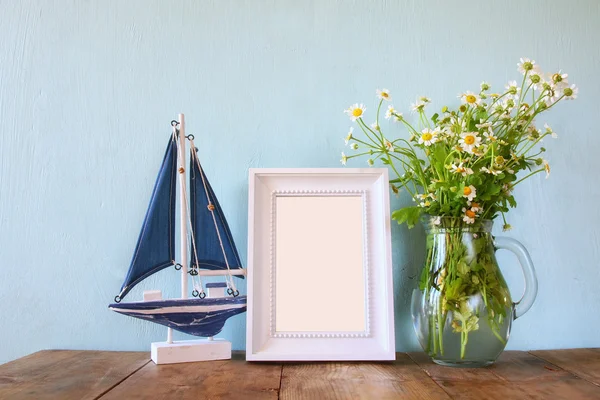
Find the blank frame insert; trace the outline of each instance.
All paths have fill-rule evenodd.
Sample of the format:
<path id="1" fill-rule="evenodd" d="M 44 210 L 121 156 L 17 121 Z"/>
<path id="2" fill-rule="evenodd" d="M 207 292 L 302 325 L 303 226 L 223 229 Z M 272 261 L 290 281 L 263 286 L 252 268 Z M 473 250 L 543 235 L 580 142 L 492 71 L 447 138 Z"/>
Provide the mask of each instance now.
<path id="1" fill-rule="evenodd" d="M 364 254 L 364 210 L 363 197 L 359 195 L 333 195 L 299 196 L 286 195 L 276 197 L 275 262 L 275 295 L 277 300 L 275 312 L 275 329 L 277 333 L 290 332 L 364 332 L 366 328 L 366 280 Z"/>

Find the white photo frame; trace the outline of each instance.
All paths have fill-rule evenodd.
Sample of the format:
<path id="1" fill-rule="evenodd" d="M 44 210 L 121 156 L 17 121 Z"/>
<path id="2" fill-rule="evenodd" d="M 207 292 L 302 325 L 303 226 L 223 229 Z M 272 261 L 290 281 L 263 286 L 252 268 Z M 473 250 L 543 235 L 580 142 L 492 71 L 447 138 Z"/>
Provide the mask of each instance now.
<path id="1" fill-rule="evenodd" d="M 248 299 L 246 357 L 249 361 L 395 360 L 395 350 L 388 173 L 386 169 L 337 169 L 249 169 L 249 188 Z"/>

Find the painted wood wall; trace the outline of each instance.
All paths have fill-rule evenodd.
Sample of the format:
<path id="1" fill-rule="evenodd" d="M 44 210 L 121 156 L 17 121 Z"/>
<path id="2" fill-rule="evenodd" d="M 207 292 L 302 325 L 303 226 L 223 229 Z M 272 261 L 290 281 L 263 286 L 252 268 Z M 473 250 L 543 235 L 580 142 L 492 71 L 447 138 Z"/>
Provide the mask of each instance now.
<path id="1" fill-rule="evenodd" d="M 150 342 L 164 339 L 164 328 L 111 313 L 106 308 L 120 287 L 132 253 L 168 134 L 170 121 L 179 112 L 186 113 L 190 133 L 195 133 L 203 162 L 228 217 L 244 261 L 246 252 L 248 167 L 336 167 L 344 146 L 343 139 L 350 125 L 342 110 L 353 102 L 365 102 L 369 119 L 374 117 L 375 88 L 390 88 L 397 108 L 407 113 L 410 102 L 422 94 L 433 98 L 435 108 L 458 103 L 457 94 L 487 80 L 496 88 L 519 76 L 515 68 L 519 57 L 531 57 L 548 70 L 562 68 L 582 87 L 577 101 L 560 105 L 546 119 L 559 134 L 559 140 L 546 142 L 553 175 L 533 179 L 517 190 L 519 207 L 509 215 L 514 228 L 510 235 L 527 245 L 539 271 L 540 297 L 530 312 L 515 323 L 509 349 L 528 349 L 600 346 L 600 290 L 598 184 L 600 137 L 598 130 L 600 79 L 597 66 L 600 61 L 600 3 L 594 0 L 561 2 L 503 0 L 494 2 L 281 0 L 242 1 L 90 0 L 82 1 L 0 0 L 0 363 L 45 348 L 147 350 Z M 397 350 L 417 350 L 409 313 L 410 294 L 423 259 L 423 230 L 394 227 L 394 268 Z M 162 288 L 166 295 L 176 295 L 179 276 L 169 268 L 131 293 L 132 298 L 141 297 L 141 289 Z M 221 335 L 232 340 L 235 349 L 244 349 L 245 316 L 234 317 Z M 515 298 L 522 292 L 522 278 L 512 256 L 500 257 Z M 411 202 L 407 197 L 393 198 L 393 207 Z M 400 136 L 408 133 L 391 125 Z"/>

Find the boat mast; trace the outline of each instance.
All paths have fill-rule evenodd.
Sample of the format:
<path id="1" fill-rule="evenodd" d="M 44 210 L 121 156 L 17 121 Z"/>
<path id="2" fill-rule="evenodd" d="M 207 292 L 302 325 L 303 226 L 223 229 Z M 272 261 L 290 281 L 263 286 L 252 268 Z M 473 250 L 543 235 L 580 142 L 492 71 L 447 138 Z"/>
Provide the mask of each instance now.
<path id="1" fill-rule="evenodd" d="M 185 121 L 184 114 L 178 114 L 179 126 L 179 134 L 178 138 L 180 151 L 178 153 L 179 192 L 180 196 L 180 253 L 182 269 L 181 270 L 181 299 L 187 299 L 188 283 L 187 277 L 188 271 L 188 247 L 187 242 L 188 238 L 187 225 L 188 218 L 187 213 L 186 184 L 186 164 L 185 160 L 186 148 Z"/>

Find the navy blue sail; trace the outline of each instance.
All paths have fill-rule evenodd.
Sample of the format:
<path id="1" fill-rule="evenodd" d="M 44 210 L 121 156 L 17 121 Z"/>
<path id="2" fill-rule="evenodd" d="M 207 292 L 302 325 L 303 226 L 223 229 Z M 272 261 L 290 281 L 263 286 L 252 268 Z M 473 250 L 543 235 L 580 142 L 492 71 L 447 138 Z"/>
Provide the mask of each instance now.
<path id="1" fill-rule="evenodd" d="M 134 286 L 146 278 L 162 269 L 172 265 L 175 258 L 175 215 L 176 193 L 177 151 L 175 137 L 171 135 L 163 160 L 152 194 L 150 202 L 127 275 L 116 300 L 120 301 Z"/>
<path id="2" fill-rule="evenodd" d="M 225 255 L 230 269 L 242 268 L 242 264 L 227 222 L 219 203 L 204 171 L 196 160 L 196 155 L 193 148 L 190 157 L 190 211 L 193 234 L 195 238 L 196 250 L 191 249 L 191 264 L 200 268 L 214 270 L 220 270 L 227 269 Z M 223 246 L 223 250 L 219 241 L 219 237 L 215 228 L 215 221 Z M 214 206 L 214 221 L 209 206 Z"/>

